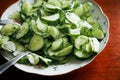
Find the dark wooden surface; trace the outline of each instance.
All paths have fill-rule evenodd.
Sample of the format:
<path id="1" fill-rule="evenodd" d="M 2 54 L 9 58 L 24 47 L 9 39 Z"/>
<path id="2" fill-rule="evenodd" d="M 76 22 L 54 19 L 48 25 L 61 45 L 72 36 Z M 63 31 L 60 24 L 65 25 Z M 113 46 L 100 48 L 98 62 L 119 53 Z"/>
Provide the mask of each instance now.
<path id="1" fill-rule="evenodd" d="M 26 73 L 19 70 L 13 66 L 10 68 L 5 72 L 1 75 L 0 76 L 0 80 L 120 80 L 120 0 L 95 0 L 102 8 L 105 13 L 108 17 L 110 21 L 110 37 L 107 46 L 105 48 L 101 53 L 101 54 L 97 56 L 95 60 L 88 65 L 82 68 L 72 72 L 71 73 L 60 76 L 49 77 L 37 75 Z M 17 1 L 18 0 L 0 0 L 0 16 L 2 15 L 3 11 L 13 3 Z M 0 55 L 0 64 L 2 64 L 7 61 Z"/>

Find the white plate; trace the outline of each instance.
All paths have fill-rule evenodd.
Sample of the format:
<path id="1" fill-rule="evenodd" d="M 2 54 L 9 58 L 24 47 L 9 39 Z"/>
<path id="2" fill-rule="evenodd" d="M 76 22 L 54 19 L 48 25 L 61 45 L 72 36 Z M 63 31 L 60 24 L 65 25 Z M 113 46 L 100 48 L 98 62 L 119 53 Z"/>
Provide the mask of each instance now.
<path id="1" fill-rule="evenodd" d="M 69 61 L 69 63 L 61 65 L 52 65 L 46 68 L 41 68 L 34 66 L 27 65 L 21 64 L 16 63 L 15 66 L 16 67 L 21 70 L 26 72 L 38 74 L 43 75 L 49 76 L 53 76 L 58 75 L 65 74 L 72 71 L 80 68 L 88 64 L 92 61 L 93 61 L 93 60 L 97 55 L 93 58 L 91 58 L 87 60 L 83 61 L 76 60 L 72 59 L 74 60 Z M 100 7 L 101 6 L 99 6 L 92 0 L 81 0 L 84 1 L 91 1 L 93 4 L 93 6 L 91 10 L 91 13 L 95 15 L 96 18 L 101 25 L 103 30 L 107 33 L 106 34 L 105 38 L 101 41 L 100 46 L 100 50 L 98 54 L 103 50 L 106 45 L 107 42 L 109 37 L 109 22 L 107 16 L 105 15 Z M 19 5 L 19 1 L 15 3 L 8 8 L 6 10 L 1 17 L 2 20 L 7 19 L 9 18 L 7 17 L 15 11 L 18 10 L 20 10 Z M 3 56 L 6 58 L 8 58 L 11 56 L 6 53 L 5 52 Z"/>

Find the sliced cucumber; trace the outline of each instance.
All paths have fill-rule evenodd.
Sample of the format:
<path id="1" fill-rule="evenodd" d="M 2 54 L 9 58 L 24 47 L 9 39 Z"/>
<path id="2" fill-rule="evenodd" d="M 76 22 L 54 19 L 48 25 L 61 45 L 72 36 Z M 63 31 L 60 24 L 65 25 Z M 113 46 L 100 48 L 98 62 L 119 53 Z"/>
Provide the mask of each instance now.
<path id="1" fill-rule="evenodd" d="M 80 35 L 82 36 L 79 36 L 75 39 L 74 44 L 75 42 L 75 46 L 77 49 L 81 49 L 79 48 L 84 44 L 88 42 L 89 38 L 86 36 Z"/>
<path id="2" fill-rule="evenodd" d="M 1 34 L 5 36 L 9 36 L 13 34 L 18 30 L 20 26 L 16 25 L 18 24 L 14 24 L 10 23 L 12 24 L 8 24 L 2 27 L 1 32 Z"/>
<path id="3" fill-rule="evenodd" d="M 28 54 L 27 57 L 29 61 L 32 65 L 34 65 L 39 63 L 39 59 L 38 55 L 34 54 Z"/>
<path id="4" fill-rule="evenodd" d="M 29 31 L 29 24 L 25 22 L 24 22 L 20 28 L 15 36 L 16 39 L 19 39 L 25 36 Z"/>
<path id="5" fill-rule="evenodd" d="M 80 24 L 82 27 L 87 27 L 85 28 L 91 29 L 92 28 L 92 24 L 91 26 L 87 21 L 81 21 Z"/>
<path id="6" fill-rule="evenodd" d="M 56 51 L 57 50 L 61 50 L 63 47 L 63 39 L 61 38 L 57 40 L 52 43 L 51 50 Z"/>
<path id="7" fill-rule="evenodd" d="M 28 44 L 29 43 L 32 36 L 32 35 L 29 37 L 25 38 L 21 38 L 19 41 L 22 43 Z"/>
<path id="8" fill-rule="evenodd" d="M 61 1 L 62 5 L 61 4 L 62 9 L 69 9 L 72 5 L 71 6 L 71 1 L 69 0 L 63 0 Z"/>
<path id="9" fill-rule="evenodd" d="M 7 36 L 1 36 L 0 39 L 0 47 L 1 45 L 2 44 L 9 40 L 9 37 Z"/>
<path id="10" fill-rule="evenodd" d="M 48 32 L 54 39 L 58 39 L 60 37 L 60 33 L 58 29 L 56 27 L 52 26 L 48 26 Z"/>
<path id="11" fill-rule="evenodd" d="M 98 39 L 103 39 L 104 37 L 104 32 L 102 30 L 98 29 L 92 31 L 92 35 Z"/>
<path id="12" fill-rule="evenodd" d="M 57 13 L 49 16 L 45 16 L 41 17 L 41 19 L 51 24 L 53 24 L 49 22 L 57 22 L 59 19 L 60 18 L 59 13 Z"/>
<path id="13" fill-rule="evenodd" d="M 27 14 L 32 11 L 32 5 L 26 0 L 21 0 L 21 8 L 24 13 L 25 11 L 25 14 Z"/>
<path id="14" fill-rule="evenodd" d="M 70 27 L 69 32 L 69 34 L 72 35 L 80 35 L 80 28 L 72 29 Z"/>
<path id="15" fill-rule="evenodd" d="M 55 56 L 65 56 L 71 53 L 72 51 L 73 45 L 71 45 L 55 53 Z"/>
<path id="16" fill-rule="evenodd" d="M 42 35 L 41 31 L 38 29 L 37 25 L 33 19 L 31 22 L 32 31 L 33 29 L 34 33 L 36 33 L 38 35 Z"/>
<path id="17" fill-rule="evenodd" d="M 44 62 L 47 66 L 53 61 L 50 59 L 45 57 L 39 56 L 40 60 L 42 60 L 42 62 Z"/>
<path id="18" fill-rule="evenodd" d="M 92 47 L 90 43 L 83 45 L 84 47 L 82 49 L 89 53 L 90 52 L 92 52 Z"/>
<path id="19" fill-rule="evenodd" d="M 79 16 L 82 16 L 84 12 L 83 5 L 81 3 L 81 5 L 73 10 L 74 13 Z"/>
<path id="20" fill-rule="evenodd" d="M 35 2 L 33 6 L 34 7 L 38 7 L 42 5 L 43 1 L 44 0 L 35 0 Z"/>
<path id="21" fill-rule="evenodd" d="M 80 21 L 80 17 L 75 14 L 76 13 L 67 12 L 66 15 L 67 20 L 69 21 L 77 27 L 81 26 L 80 25 L 79 23 Z"/>
<path id="22" fill-rule="evenodd" d="M 11 52 L 15 51 L 16 49 L 16 48 L 15 44 L 11 41 L 7 41 L 5 42 L 0 46 L 5 50 Z"/>
<path id="23" fill-rule="evenodd" d="M 71 45 L 69 44 L 71 43 L 69 43 L 67 38 L 63 38 L 63 48 L 65 48 Z"/>
<path id="24" fill-rule="evenodd" d="M 48 3 L 56 6 L 61 7 L 61 3 L 60 0 L 48 0 Z"/>
<path id="25" fill-rule="evenodd" d="M 61 8 L 57 6 L 50 4 L 45 4 L 45 9 L 49 12 L 55 12 L 59 10 L 61 10 Z"/>
<path id="26" fill-rule="evenodd" d="M 37 24 L 37 28 L 42 32 L 46 32 L 47 30 L 47 25 L 43 24 L 40 20 L 39 17 L 36 22 Z"/>
<path id="27" fill-rule="evenodd" d="M 65 12 L 61 10 L 59 13 L 60 17 L 60 24 L 65 22 Z"/>
<path id="28" fill-rule="evenodd" d="M 25 47 L 20 43 L 16 41 L 14 41 L 15 47 L 16 45 L 16 50 L 19 51 L 23 52 L 24 50 L 25 52 Z"/>
<path id="29" fill-rule="evenodd" d="M 94 52 L 99 52 L 100 44 L 100 42 L 95 38 L 89 38 L 89 41 L 91 45 L 93 53 Z"/>
<path id="30" fill-rule="evenodd" d="M 44 44 L 44 40 L 41 36 L 34 34 L 29 43 L 28 48 L 29 50 L 33 51 L 37 51 L 42 48 Z"/>
<path id="31" fill-rule="evenodd" d="M 74 55 L 78 58 L 82 60 L 90 58 L 92 55 L 92 53 L 83 52 L 83 51 L 76 49 L 74 51 Z"/>

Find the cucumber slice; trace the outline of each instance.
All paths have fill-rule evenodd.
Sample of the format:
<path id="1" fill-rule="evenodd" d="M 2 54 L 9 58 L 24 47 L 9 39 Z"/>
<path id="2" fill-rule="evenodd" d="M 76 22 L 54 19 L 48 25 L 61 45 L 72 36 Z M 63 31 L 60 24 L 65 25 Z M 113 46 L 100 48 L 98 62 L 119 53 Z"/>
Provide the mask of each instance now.
<path id="1" fill-rule="evenodd" d="M 92 47 L 90 43 L 89 43 L 85 45 L 85 51 L 88 52 L 92 52 Z"/>
<path id="2" fill-rule="evenodd" d="M 61 7 L 61 3 L 60 0 L 48 0 L 48 3 L 56 6 Z"/>
<path id="3" fill-rule="evenodd" d="M 53 61 L 50 59 L 45 57 L 39 56 L 40 60 L 42 60 L 47 66 Z"/>
<path id="4" fill-rule="evenodd" d="M 69 0 L 63 0 L 61 1 L 62 5 L 61 4 L 62 9 L 69 9 L 72 5 L 71 6 L 71 1 Z"/>
<path id="5" fill-rule="evenodd" d="M 77 27 L 80 27 L 79 21 L 80 23 L 80 17 L 75 14 L 76 13 L 67 12 L 66 15 L 67 20 L 73 24 Z"/>
<path id="6" fill-rule="evenodd" d="M 5 42 L 0 46 L 5 50 L 11 52 L 15 51 L 16 49 L 16 48 L 15 44 L 11 41 L 7 41 Z"/>
<path id="7" fill-rule="evenodd" d="M 45 9 L 50 12 L 54 12 L 60 10 L 61 10 L 61 8 L 57 6 L 50 4 L 45 4 Z"/>
<path id="8" fill-rule="evenodd" d="M 25 38 L 21 38 L 19 41 L 22 43 L 28 44 L 30 41 L 30 40 L 33 35 L 31 35 L 31 37 Z"/>
<path id="9" fill-rule="evenodd" d="M 44 44 L 44 40 L 41 36 L 34 34 L 30 41 L 28 45 L 28 49 L 32 51 L 37 51 L 42 48 Z"/>
<path id="10" fill-rule="evenodd" d="M 80 28 L 72 29 L 70 27 L 69 32 L 69 34 L 72 35 L 80 35 Z"/>
<path id="11" fill-rule="evenodd" d="M 83 52 L 82 50 L 75 49 L 74 52 L 74 54 L 77 58 L 82 60 L 90 58 L 92 55 L 92 53 Z"/>
<path id="12" fill-rule="evenodd" d="M 47 26 L 43 26 L 40 31 L 40 29 L 38 29 L 38 25 L 36 24 L 34 20 L 31 21 L 31 26 L 34 33 L 41 36 L 45 38 L 45 37 L 49 36 L 48 32 L 47 34 L 48 28 Z M 39 26 L 39 28 L 40 28 L 40 27 Z M 43 30 L 43 31 L 42 32 L 42 30 Z"/>
<path id="13" fill-rule="evenodd" d="M 55 51 L 60 50 L 63 48 L 63 39 L 61 38 L 57 40 L 52 43 L 51 50 Z"/>
<path id="14" fill-rule="evenodd" d="M 104 32 L 102 30 L 98 29 L 92 31 L 92 35 L 98 39 L 103 39 L 104 37 Z"/>
<path id="15" fill-rule="evenodd" d="M 79 16 L 82 16 L 84 12 L 83 5 L 81 3 L 81 5 L 73 10 L 74 13 Z"/>
<path id="16" fill-rule="evenodd" d="M 2 44 L 9 40 L 9 37 L 7 36 L 1 36 L 0 39 L 0 47 L 1 45 Z"/>
<path id="17" fill-rule="evenodd" d="M 89 38 L 86 36 L 80 35 L 82 36 L 78 36 L 75 40 L 74 43 L 76 44 L 74 44 L 77 49 L 81 49 L 79 48 L 84 44 L 88 42 Z"/>
<path id="18" fill-rule="evenodd" d="M 25 22 L 24 22 L 20 28 L 15 36 L 16 39 L 19 39 L 25 36 L 29 31 L 29 24 Z"/>
<path id="19" fill-rule="evenodd" d="M 60 24 L 65 22 L 65 12 L 61 10 L 59 13 L 60 17 Z"/>
<path id="20" fill-rule="evenodd" d="M 57 13 L 49 16 L 45 16 L 41 17 L 41 19 L 51 24 L 50 22 L 54 22 L 58 21 L 60 17 L 59 14 L 60 13 Z"/>
<path id="21" fill-rule="evenodd" d="M 34 54 L 28 54 L 27 57 L 29 61 L 32 65 L 38 64 L 40 60 L 39 59 L 38 55 Z"/>
<path id="22" fill-rule="evenodd" d="M 91 26 L 87 21 L 81 21 L 80 24 L 82 27 L 87 27 L 85 28 L 91 29 L 92 28 L 92 24 Z"/>
<path id="23" fill-rule="evenodd" d="M 21 9 L 24 13 L 25 11 L 25 14 L 29 14 L 30 11 L 31 13 L 32 9 L 32 5 L 26 0 L 21 0 Z"/>
<path id="24" fill-rule="evenodd" d="M 60 56 L 58 57 L 62 56 L 66 56 L 69 55 L 72 51 L 73 45 L 72 45 L 70 46 L 69 46 L 55 53 L 55 56 Z"/>
<path id="25" fill-rule="evenodd" d="M 16 25 L 18 24 L 14 24 L 10 23 L 12 24 L 8 24 L 2 27 L 1 32 L 1 34 L 5 36 L 9 36 L 13 34 L 17 31 L 20 26 Z"/>
<path id="26" fill-rule="evenodd" d="M 99 52 L 100 44 L 100 42 L 95 38 L 89 38 L 89 41 L 91 45 L 93 53 L 94 52 Z"/>
<path id="27" fill-rule="evenodd" d="M 58 29 L 56 27 L 52 26 L 48 26 L 48 32 L 54 39 L 58 39 L 60 37 L 60 33 Z"/>
<path id="28" fill-rule="evenodd" d="M 39 17 L 36 22 L 37 24 L 37 28 L 42 32 L 46 32 L 47 30 L 47 25 L 43 24 L 40 20 Z"/>
<path id="29" fill-rule="evenodd" d="M 42 35 L 41 31 L 38 29 L 37 25 L 33 19 L 31 22 L 32 31 L 33 29 L 34 33 L 36 33 L 38 35 Z"/>
<path id="30" fill-rule="evenodd" d="M 16 45 L 16 50 L 21 52 L 25 51 L 25 47 L 20 43 L 16 41 L 14 41 L 15 47 Z"/>
<path id="31" fill-rule="evenodd" d="M 34 2 L 33 7 L 37 7 L 42 6 L 43 0 L 35 0 L 35 4 Z"/>

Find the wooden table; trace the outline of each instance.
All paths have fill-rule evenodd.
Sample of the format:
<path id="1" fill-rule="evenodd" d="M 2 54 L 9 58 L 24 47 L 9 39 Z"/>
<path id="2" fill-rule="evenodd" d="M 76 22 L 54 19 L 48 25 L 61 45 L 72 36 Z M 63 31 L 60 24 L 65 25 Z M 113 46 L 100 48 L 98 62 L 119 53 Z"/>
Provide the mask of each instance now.
<path id="1" fill-rule="evenodd" d="M 101 54 L 97 56 L 95 60 L 88 65 L 78 70 L 71 72 L 71 73 L 60 76 L 50 77 L 43 76 L 30 74 L 23 72 L 17 69 L 13 66 L 0 76 L 0 80 L 39 80 L 37 79 L 42 80 L 120 80 L 120 0 L 95 0 L 102 8 L 105 13 L 108 17 L 110 21 L 110 37 L 108 43 L 106 47 L 101 53 Z M 16 0 L 0 0 L 0 16 L 6 8 L 14 2 L 18 1 Z M 6 60 L 0 55 L 0 64 L 3 64 Z"/>

